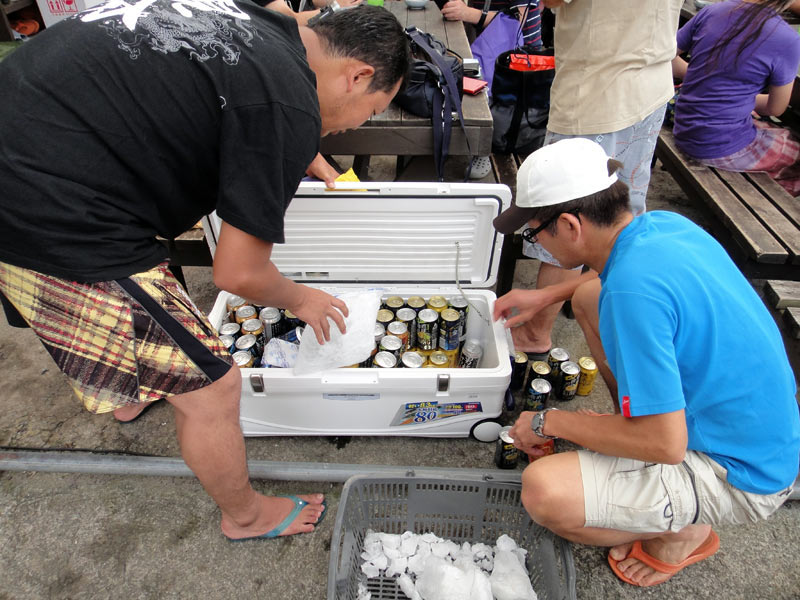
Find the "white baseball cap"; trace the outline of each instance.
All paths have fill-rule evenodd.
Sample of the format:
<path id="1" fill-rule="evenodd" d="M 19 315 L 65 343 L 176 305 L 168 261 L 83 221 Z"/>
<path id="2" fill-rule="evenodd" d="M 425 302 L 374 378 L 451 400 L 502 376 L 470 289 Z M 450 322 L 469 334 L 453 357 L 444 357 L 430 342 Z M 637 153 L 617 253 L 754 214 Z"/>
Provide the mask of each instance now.
<path id="1" fill-rule="evenodd" d="M 582 138 L 568 138 L 540 148 L 527 157 L 520 167 L 517 175 L 516 198 L 511 207 L 495 218 L 493 222 L 495 229 L 504 234 L 511 234 L 527 223 L 531 218 L 535 208 L 559 204 L 593 194 L 609 188 L 618 179 L 616 173 L 609 175 L 608 168 L 609 159 L 602 147 L 594 141 Z"/>

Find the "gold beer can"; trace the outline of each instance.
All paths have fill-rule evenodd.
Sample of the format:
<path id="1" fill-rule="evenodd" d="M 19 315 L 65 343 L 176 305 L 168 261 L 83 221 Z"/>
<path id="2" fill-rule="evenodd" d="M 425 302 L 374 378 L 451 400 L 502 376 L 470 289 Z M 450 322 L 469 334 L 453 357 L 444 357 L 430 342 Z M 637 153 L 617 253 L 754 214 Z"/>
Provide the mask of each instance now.
<path id="1" fill-rule="evenodd" d="M 598 371 L 595 361 L 590 357 L 582 357 L 577 361 L 580 368 L 580 377 L 577 390 L 577 395 L 585 396 L 591 393 Z"/>
<path id="2" fill-rule="evenodd" d="M 427 303 L 427 308 L 434 310 L 439 313 L 448 307 L 448 303 L 445 297 L 440 295 L 435 295 L 430 298 Z"/>

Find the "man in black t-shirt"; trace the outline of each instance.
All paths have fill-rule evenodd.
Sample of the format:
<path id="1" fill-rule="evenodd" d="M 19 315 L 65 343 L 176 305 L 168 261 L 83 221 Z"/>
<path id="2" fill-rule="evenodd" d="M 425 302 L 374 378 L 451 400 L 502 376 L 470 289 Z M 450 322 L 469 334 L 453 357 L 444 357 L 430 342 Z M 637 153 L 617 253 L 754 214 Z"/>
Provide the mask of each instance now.
<path id="1" fill-rule="evenodd" d="M 321 135 L 356 127 L 386 108 L 404 80 L 409 60 L 404 30 L 387 10 L 364 6 L 332 13 L 309 27 L 245 0 L 110 0 L 42 32 L 0 64 L 0 224 L 0 291 L 32 327 L 89 411 L 112 412 L 119 421 L 132 421 L 152 402 L 165 397 L 174 407 L 181 455 L 222 510 L 221 531 L 232 540 L 310 532 L 325 508 L 321 494 L 284 498 L 261 496 L 250 487 L 238 415 L 242 378 L 215 332 L 166 269 L 167 254 L 155 236 L 173 239 L 214 209 L 223 221 L 214 260 L 215 285 L 258 304 L 287 308 L 313 328 L 318 340 L 329 339 L 329 318 L 343 331 L 347 307 L 335 297 L 284 278 L 270 261 L 272 244 L 283 242 L 283 215 L 302 177 L 317 154 Z"/>

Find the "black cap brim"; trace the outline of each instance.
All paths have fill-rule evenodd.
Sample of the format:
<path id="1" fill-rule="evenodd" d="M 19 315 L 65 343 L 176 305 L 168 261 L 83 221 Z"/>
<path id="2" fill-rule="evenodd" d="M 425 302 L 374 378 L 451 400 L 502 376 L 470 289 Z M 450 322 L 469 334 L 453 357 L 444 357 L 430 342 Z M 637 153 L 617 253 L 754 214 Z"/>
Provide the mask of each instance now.
<path id="1" fill-rule="evenodd" d="M 537 208 L 523 208 L 513 205 L 493 220 L 493 226 L 499 232 L 505 235 L 512 234 L 529 222 Z"/>

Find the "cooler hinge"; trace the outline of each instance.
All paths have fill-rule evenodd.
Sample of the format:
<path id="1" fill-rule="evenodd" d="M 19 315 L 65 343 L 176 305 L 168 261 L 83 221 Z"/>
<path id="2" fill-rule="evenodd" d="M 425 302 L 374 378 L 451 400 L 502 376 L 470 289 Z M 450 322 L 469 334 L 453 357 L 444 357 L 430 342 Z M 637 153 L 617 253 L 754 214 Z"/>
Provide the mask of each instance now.
<path id="1" fill-rule="evenodd" d="M 449 388 L 450 375 L 446 374 L 439 374 L 437 377 L 437 392 L 448 392 Z"/>

